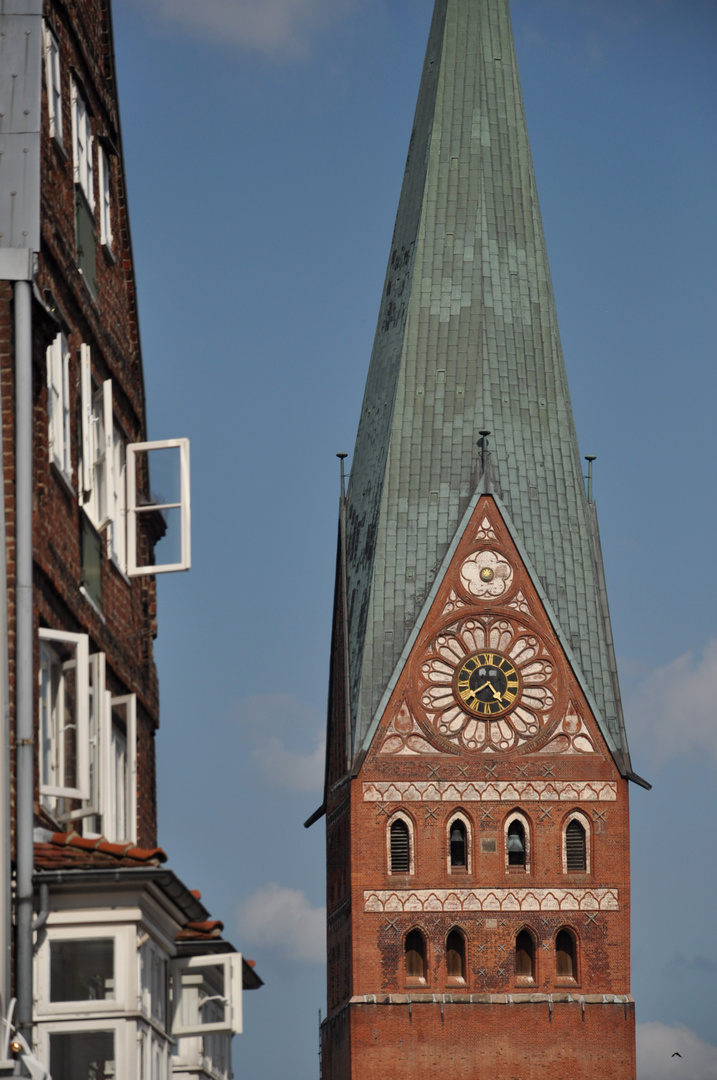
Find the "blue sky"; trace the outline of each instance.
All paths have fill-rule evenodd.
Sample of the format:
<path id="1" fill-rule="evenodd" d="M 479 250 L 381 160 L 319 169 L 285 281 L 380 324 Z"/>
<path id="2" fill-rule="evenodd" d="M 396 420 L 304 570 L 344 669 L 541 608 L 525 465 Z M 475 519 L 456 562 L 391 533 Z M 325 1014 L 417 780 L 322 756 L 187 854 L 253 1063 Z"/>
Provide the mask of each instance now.
<path id="1" fill-rule="evenodd" d="M 159 581 L 159 637 L 162 725 L 158 736 L 160 836 L 173 868 L 226 924 L 226 935 L 255 959 L 267 986 L 245 998 L 246 1033 L 235 1041 L 236 1073 L 271 1080 L 316 1080 L 319 1008 L 323 1008 L 323 827 L 305 831 L 301 823 L 319 805 L 337 516 L 338 451 L 352 450 L 431 13 L 428 0 L 114 0 L 116 51 L 151 437 L 190 436 L 192 444 L 193 568 Z M 712 0 L 511 0 L 515 37 L 581 452 L 596 454 L 595 487 L 633 763 L 655 786 L 650 794 L 633 787 L 633 985 L 640 1025 L 640 1080 L 717 1078 L 714 791 L 717 778 L 717 664 L 714 453 L 715 357 L 717 7 Z"/>

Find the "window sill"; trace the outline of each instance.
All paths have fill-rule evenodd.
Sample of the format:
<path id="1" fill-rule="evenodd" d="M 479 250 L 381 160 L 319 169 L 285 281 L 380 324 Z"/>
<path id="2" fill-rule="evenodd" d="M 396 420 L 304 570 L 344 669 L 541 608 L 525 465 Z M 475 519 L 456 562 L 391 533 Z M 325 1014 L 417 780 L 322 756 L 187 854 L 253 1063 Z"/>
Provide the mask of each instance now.
<path id="1" fill-rule="evenodd" d="M 69 154 L 60 137 L 55 132 L 51 136 L 51 141 L 54 146 L 56 151 L 62 158 L 65 162 L 69 161 Z"/>
<path id="2" fill-rule="evenodd" d="M 102 621 L 106 625 L 106 619 L 102 611 L 86 589 L 84 585 L 80 585 L 79 591 Z"/>
<path id="3" fill-rule="evenodd" d="M 109 563 L 114 570 L 122 579 L 128 587 L 132 588 L 132 579 L 128 577 L 128 576 L 114 556 L 110 554 Z"/>
<path id="4" fill-rule="evenodd" d="M 73 499 L 77 497 L 77 493 L 70 479 L 60 466 L 56 460 L 53 457 L 50 462 L 52 470 L 61 483 L 68 495 Z"/>
<path id="5" fill-rule="evenodd" d="M 101 245 L 104 256 L 111 265 L 115 265 L 117 261 L 117 258 L 112 250 L 111 246 L 104 240 Z"/>

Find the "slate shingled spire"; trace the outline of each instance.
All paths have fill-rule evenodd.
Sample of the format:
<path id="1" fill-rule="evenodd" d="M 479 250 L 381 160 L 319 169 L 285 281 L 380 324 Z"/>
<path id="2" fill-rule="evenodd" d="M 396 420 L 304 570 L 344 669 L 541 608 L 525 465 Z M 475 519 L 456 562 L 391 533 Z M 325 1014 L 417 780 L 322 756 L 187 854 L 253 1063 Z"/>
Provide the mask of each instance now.
<path id="1" fill-rule="evenodd" d="M 347 586 L 352 755 L 358 755 L 439 567 L 478 484 L 476 439 L 480 428 L 490 429 L 494 483 L 596 707 L 599 722 L 623 776 L 631 772 L 621 707 L 594 508 L 587 502 L 564 365 L 520 87 L 507 0 L 436 0 L 352 466 L 346 506 Z"/>

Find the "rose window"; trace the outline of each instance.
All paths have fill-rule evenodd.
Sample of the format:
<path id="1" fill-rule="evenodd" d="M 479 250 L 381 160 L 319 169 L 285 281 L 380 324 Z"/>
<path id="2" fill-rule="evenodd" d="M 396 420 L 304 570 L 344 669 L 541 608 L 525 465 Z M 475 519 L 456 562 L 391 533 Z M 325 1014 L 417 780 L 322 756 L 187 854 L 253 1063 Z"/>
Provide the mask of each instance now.
<path id="1" fill-rule="evenodd" d="M 540 638 L 529 628 L 502 618 L 481 618 L 471 617 L 452 624 L 437 636 L 418 667 L 419 699 L 426 720 L 435 734 L 465 750 L 503 752 L 513 750 L 538 736 L 550 723 L 557 694 L 555 664 Z"/>

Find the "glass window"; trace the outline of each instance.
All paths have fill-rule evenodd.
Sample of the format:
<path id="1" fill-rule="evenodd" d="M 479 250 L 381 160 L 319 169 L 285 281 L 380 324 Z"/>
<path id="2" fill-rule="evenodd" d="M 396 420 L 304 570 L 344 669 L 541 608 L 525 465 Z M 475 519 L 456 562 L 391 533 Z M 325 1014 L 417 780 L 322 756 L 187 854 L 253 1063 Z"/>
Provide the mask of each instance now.
<path id="1" fill-rule="evenodd" d="M 114 1033 L 110 1031 L 90 1031 L 90 1032 L 50 1033 L 50 1070 L 53 1080 L 115 1080 L 116 1074 L 115 1068 Z"/>
<path id="2" fill-rule="evenodd" d="M 65 805 L 66 800 L 86 799 L 88 795 L 88 642 L 87 636 L 44 629 L 40 630 L 40 661 L 38 673 L 39 743 L 39 778 L 43 804 L 54 813 L 65 814 L 73 809 L 72 805 Z"/>
<path id="3" fill-rule="evenodd" d="M 49 131 L 51 137 L 62 143 L 63 139 L 62 130 L 62 109 L 60 55 L 59 44 L 53 32 L 46 25 L 44 34 L 46 69 L 46 82 L 48 103 Z"/>
<path id="4" fill-rule="evenodd" d="M 111 250 L 113 237 L 111 214 L 111 160 L 103 146 L 99 153 L 99 174 L 100 196 L 100 238 L 102 243 Z"/>
<path id="5" fill-rule="evenodd" d="M 50 942 L 50 1002 L 112 1000 L 115 996 L 114 965 L 114 938 L 98 938 L 72 941 L 57 940 Z"/>
<path id="6" fill-rule="evenodd" d="M 87 201 L 90 210 L 94 210 L 93 155 L 93 141 L 90 117 L 86 102 L 77 85 L 73 81 L 72 90 L 73 151 L 74 180 L 82 191 Z"/>
<path id="7" fill-rule="evenodd" d="M 66 336 L 60 332 L 47 351 L 47 373 L 49 437 L 50 458 L 70 481 L 72 476 L 71 451 L 69 375 L 70 354 Z"/>

